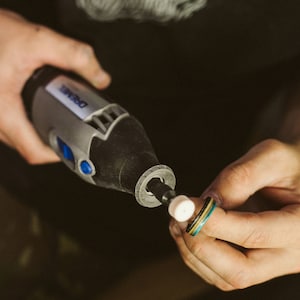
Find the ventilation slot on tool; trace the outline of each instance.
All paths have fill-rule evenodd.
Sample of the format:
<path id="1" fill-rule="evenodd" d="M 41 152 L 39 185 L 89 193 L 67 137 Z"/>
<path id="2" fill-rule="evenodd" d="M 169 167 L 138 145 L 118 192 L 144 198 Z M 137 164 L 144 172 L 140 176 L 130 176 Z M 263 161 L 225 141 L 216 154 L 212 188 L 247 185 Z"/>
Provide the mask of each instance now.
<path id="1" fill-rule="evenodd" d="M 121 107 L 117 106 L 112 106 L 114 107 L 109 107 L 103 111 L 98 115 L 93 116 L 92 119 L 88 124 L 90 125 L 102 133 L 105 134 L 113 123 L 118 117 L 126 112 Z"/>

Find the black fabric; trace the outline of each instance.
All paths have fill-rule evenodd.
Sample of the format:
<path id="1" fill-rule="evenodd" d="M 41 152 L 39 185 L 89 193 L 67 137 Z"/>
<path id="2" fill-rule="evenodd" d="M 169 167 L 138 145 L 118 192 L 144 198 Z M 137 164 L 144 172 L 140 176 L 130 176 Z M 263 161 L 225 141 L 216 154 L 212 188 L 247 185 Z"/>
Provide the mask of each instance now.
<path id="1" fill-rule="evenodd" d="M 298 75 L 300 50 L 299 1 L 293 0 L 263 1 L 259 0 L 209 0 L 206 8 L 200 11 L 190 19 L 178 23 L 158 24 L 150 22 L 138 23 L 130 20 L 107 23 L 99 23 L 89 20 L 82 11 L 78 10 L 72 0 L 50 1 L 14 1 L 0 1 L 0 5 L 16 9 L 32 20 L 51 26 L 59 31 L 92 44 L 103 66 L 112 74 L 113 83 L 106 93 L 138 118 L 146 129 L 160 161 L 172 167 L 177 177 L 177 191 L 198 196 L 223 167 L 243 153 L 253 126 L 261 110 L 285 83 Z M 163 207 L 151 210 L 140 207 L 131 196 L 94 187 L 82 182 L 61 165 L 43 166 L 29 166 L 13 151 L 2 146 L 0 158 L 1 165 L 0 181 L 25 203 L 38 209 L 44 217 L 57 227 L 65 230 L 86 246 L 101 255 L 105 255 L 112 260 L 118 257 L 119 266 L 112 267 L 108 276 L 131 269 L 137 264 L 177 251 L 168 231 L 168 216 Z"/>
<path id="2" fill-rule="evenodd" d="M 223 167 L 241 154 L 257 115 L 261 108 L 281 84 L 297 73 L 299 44 L 298 1 L 231 1 L 210 0 L 206 8 L 187 21 L 162 25 L 150 22 L 138 23 L 129 20 L 109 23 L 99 23 L 89 20 L 82 11 L 78 10 L 72 0 L 64 0 L 55 2 L 45 1 L 45 7 L 39 1 L 30 1 L 25 4 L 21 1 L 2 1 L 3 5 L 21 11 L 33 21 L 42 22 L 46 25 L 51 25 L 61 32 L 92 44 L 103 66 L 112 74 L 113 82 L 107 93 L 116 101 L 125 107 L 143 123 L 161 162 L 167 164 L 174 169 L 178 182 L 177 187 L 178 191 L 198 196 L 219 171 Z M 114 229 L 118 232 L 118 239 L 122 240 L 123 234 L 118 222 L 127 225 L 123 251 L 137 251 L 142 259 L 146 254 L 155 255 L 148 245 L 166 243 L 156 253 L 168 251 L 174 247 L 168 234 L 166 213 L 162 209 L 146 210 L 138 206 L 133 198 L 126 195 L 97 189 L 82 182 L 62 166 L 27 166 L 14 152 L 4 149 L 1 158 L 5 166 L 10 157 L 10 167 L 1 172 L 1 181 L 28 202 L 39 207 L 49 219 L 72 232 L 94 248 L 103 250 L 103 245 L 96 239 L 109 223 L 110 232 L 104 233 L 109 236 Z M 141 233 L 137 234 L 130 231 L 131 222 L 140 225 Z M 105 201 L 107 208 L 104 213 L 97 208 L 98 201 Z M 119 221 L 111 225 L 111 217 Z"/>
<path id="3" fill-rule="evenodd" d="M 193 194 L 199 194 L 221 168 L 239 155 L 260 110 L 277 91 L 282 83 L 288 80 L 297 73 L 299 61 L 297 56 L 300 52 L 298 17 L 299 2 L 295 1 L 230 1 L 210 0 L 207 7 L 188 20 L 176 23 L 159 24 L 150 22 L 138 23 L 131 20 L 106 23 L 98 23 L 87 19 L 84 13 L 77 9 L 72 0 L 59 1 L 60 24 L 66 33 L 91 43 L 95 48 L 102 65 L 111 72 L 113 81 L 108 93 L 137 117 L 144 125 L 157 152 L 159 160 L 167 163 L 174 168 L 178 179 L 178 188 Z"/>

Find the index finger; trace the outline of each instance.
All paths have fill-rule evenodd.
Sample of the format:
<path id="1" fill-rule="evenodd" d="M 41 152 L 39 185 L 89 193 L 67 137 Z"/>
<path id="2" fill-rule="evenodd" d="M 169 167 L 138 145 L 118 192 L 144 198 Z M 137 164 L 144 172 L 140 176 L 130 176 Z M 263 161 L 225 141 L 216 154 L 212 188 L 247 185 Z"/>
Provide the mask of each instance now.
<path id="1" fill-rule="evenodd" d="M 297 241 L 295 238 L 298 234 L 300 229 L 300 205 L 291 205 L 277 211 L 267 211 L 256 213 L 249 212 L 227 211 L 219 207 L 216 208 L 201 231 L 211 237 L 226 241 L 247 248 L 279 248 L 296 245 Z"/>

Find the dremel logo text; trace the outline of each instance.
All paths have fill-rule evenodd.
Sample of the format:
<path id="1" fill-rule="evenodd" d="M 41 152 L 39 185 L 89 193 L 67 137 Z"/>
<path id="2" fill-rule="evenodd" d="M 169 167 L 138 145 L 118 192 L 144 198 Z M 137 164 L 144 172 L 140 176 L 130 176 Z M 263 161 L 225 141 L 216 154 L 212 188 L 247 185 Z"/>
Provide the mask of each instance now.
<path id="1" fill-rule="evenodd" d="M 80 96 L 75 93 L 69 88 L 63 84 L 59 89 L 59 91 L 63 94 L 71 101 L 79 107 L 82 108 L 86 107 L 88 104 L 87 102 L 83 100 Z"/>

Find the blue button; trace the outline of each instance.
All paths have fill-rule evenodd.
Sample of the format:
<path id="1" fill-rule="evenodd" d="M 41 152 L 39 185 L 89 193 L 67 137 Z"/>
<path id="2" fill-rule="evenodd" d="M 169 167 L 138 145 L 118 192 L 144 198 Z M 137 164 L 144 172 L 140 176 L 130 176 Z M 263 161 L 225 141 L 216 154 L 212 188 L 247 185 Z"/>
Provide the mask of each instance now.
<path id="1" fill-rule="evenodd" d="M 63 140 L 58 137 L 57 138 L 57 143 L 62 154 L 64 158 L 70 161 L 74 162 L 74 157 L 73 153 L 71 149 Z"/>
<path id="2" fill-rule="evenodd" d="M 88 161 L 85 160 L 80 163 L 80 168 L 83 174 L 89 175 L 93 173 L 93 169 L 91 165 Z"/>

